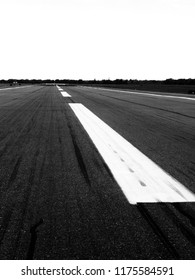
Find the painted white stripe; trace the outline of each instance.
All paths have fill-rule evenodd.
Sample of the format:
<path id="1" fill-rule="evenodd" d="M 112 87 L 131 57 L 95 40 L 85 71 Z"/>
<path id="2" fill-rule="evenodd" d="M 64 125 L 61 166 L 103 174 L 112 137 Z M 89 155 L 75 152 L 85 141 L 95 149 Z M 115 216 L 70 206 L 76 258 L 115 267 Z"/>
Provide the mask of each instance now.
<path id="1" fill-rule="evenodd" d="M 61 93 L 63 97 L 71 97 L 71 95 L 70 95 L 61 88 L 57 86 L 58 89 Z"/>
<path id="2" fill-rule="evenodd" d="M 22 88 L 31 87 L 34 85 L 29 85 L 27 86 L 21 86 L 17 87 L 5 88 L 1 88 L 0 90 L 9 90 Z"/>
<path id="3" fill-rule="evenodd" d="M 83 105 L 76 103 L 69 103 L 70 106 L 90 137 L 112 173 L 115 179 L 131 204 L 150 202 L 195 202 L 195 194 L 190 191 L 184 186 L 168 174 L 157 165 L 126 140 Z"/>
<path id="4" fill-rule="evenodd" d="M 62 96 L 65 97 L 71 97 L 71 95 L 70 95 L 66 92 L 61 92 Z"/>
<path id="5" fill-rule="evenodd" d="M 138 95 L 153 96 L 163 98 L 167 98 L 180 99 L 191 100 L 195 101 L 195 98 L 180 96 L 175 96 L 167 95 L 163 94 L 165 95 L 159 94 L 149 93 L 137 91 L 129 91 L 119 90 L 111 89 L 99 88 L 89 87 L 91 88 L 99 90 L 108 91 L 114 92 L 113 91 L 117 92 L 128 93 Z"/>

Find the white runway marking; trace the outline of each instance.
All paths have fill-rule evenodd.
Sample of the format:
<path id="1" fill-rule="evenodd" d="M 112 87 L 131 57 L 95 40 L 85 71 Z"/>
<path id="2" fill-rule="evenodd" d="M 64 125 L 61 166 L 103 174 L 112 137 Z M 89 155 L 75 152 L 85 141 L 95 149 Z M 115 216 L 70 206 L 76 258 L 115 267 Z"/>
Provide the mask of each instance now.
<path id="1" fill-rule="evenodd" d="M 70 95 L 61 88 L 57 86 L 58 89 L 61 93 L 63 97 L 71 97 L 71 95 Z"/>
<path id="2" fill-rule="evenodd" d="M 136 92 L 132 91 L 128 91 L 120 90 L 111 89 L 99 88 L 89 87 L 92 88 L 105 91 L 110 91 L 114 92 L 113 91 L 125 93 L 129 93 L 137 95 L 156 96 L 154 97 L 169 98 L 180 99 L 191 100 L 195 101 L 195 98 L 180 96 L 176 96 L 166 95 L 158 94 L 150 93 L 135 91 Z"/>
<path id="3" fill-rule="evenodd" d="M 71 97 L 71 95 L 70 95 L 66 92 L 61 92 L 62 96 L 65 97 Z"/>
<path id="4" fill-rule="evenodd" d="M 29 85 L 27 86 L 14 87 L 8 88 L 1 88 L 0 90 L 5 90 L 16 89 L 30 87 L 34 85 Z"/>
<path id="5" fill-rule="evenodd" d="M 115 179 L 131 204 L 153 202 L 195 202 L 195 194 L 190 191 L 184 186 L 168 174 L 157 165 L 126 140 L 83 105 L 76 103 L 69 103 L 70 106 L 90 137 L 112 173 Z"/>

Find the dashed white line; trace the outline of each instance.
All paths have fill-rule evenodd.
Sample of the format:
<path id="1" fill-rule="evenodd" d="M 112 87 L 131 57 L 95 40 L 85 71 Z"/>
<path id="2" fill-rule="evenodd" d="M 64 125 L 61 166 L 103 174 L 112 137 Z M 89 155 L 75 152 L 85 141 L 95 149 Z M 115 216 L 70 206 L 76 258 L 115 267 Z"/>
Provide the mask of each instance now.
<path id="1" fill-rule="evenodd" d="M 71 95 L 70 95 L 66 92 L 61 92 L 62 96 L 65 97 L 71 97 Z"/>
<path id="2" fill-rule="evenodd" d="M 195 194 L 190 191 L 183 185 L 168 174 L 146 156 L 120 135 L 89 110 L 81 104 L 75 103 L 69 103 L 70 106 L 97 148 L 99 152 L 109 168 L 118 184 L 120 186 L 126 197 L 131 204 L 151 202 L 195 202 Z"/>
<path id="3" fill-rule="evenodd" d="M 57 88 L 61 93 L 63 97 L 71 97 L 71 95 L 66 92 L 61 88 L 57 86 L 56 85 Z"/>

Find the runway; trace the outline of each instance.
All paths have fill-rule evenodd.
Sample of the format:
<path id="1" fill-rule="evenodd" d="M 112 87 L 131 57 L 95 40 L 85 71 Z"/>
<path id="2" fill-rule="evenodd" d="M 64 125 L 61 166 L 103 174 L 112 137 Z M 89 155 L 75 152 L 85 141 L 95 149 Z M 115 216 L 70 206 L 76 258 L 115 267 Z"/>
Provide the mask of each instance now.
<path id="1" fill-rule="evenodd" d="M 132 92 L 99 88 L 72 86 L 33 86 L 0 91 L 0 259 L 194 259 L 195 255 L 195 149 L 195 101 L 193 97 L 177 95 L 172 97 L 156 93 Z"/>

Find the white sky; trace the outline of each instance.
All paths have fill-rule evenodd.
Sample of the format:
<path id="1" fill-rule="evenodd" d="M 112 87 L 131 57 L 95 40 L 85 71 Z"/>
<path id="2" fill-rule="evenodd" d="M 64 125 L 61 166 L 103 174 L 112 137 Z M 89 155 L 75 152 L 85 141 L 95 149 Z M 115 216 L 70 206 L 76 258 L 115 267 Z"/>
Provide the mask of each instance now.
<path id="1" fill-rule="evenodd" d="M 195 23 L 195 0 L 0 0 L 0 79 L 16 78 L 59 79 L 65 78 L 76 79 L 114 79 L 118 78 L 131 79 L 195 78 L 195 41 L 194 37 Z"/>

